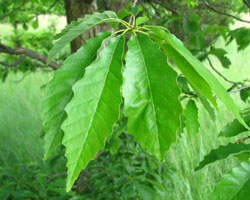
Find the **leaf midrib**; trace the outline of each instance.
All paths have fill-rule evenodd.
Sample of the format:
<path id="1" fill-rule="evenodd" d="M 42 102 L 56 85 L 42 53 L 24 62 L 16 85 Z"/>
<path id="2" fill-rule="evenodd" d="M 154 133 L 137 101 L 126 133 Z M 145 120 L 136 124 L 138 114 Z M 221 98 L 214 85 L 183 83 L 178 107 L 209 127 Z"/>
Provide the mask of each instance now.
<path id="1" fill-rule="evenodd" d="M 150 101 L 151 99 L 154 115 L 154 120 L 156 125 L 157 133 L 157 138 L 158 138 L 157 142 L 159 146 L 161 157 L 162 157 L 160 145 L 159 140 L 159 132 L 157 118 L 154 104 L 154 100 L 152 94 L 151 82 L 150 81 L 148 72 L 147 67 L 143 53 L 140 43 L 138 39 L 138 38 L 135 37 L 135 38 L 140 50 L 140 52 L 144 66 L 147 76 L 148 86 L 149 84 L 150 97 Z"/>
<path id="2" fill-rule="evenodd" d="M 81 156 L 83 152 L 84 146 L 85 148 L 86 140 L 88 139 L 89 133 L 93 123 L 94 119 L 96 115 L 96 112 L 98 108 L 100 101 L 101 98 L 106 84 L 107 79 L 109 72 L 109 71 L 108 69 L 106 75 L 105 80 L 103 85 L 105 86 L 102 89 L 101 94 L 98 99 L 98 101 L 96 105 L 94 114 L 90 122 L 90 124 L 86 133 L 87 133 L 84 142 L 83 140 L 83 145 L 81 150 L 80 155 L 74 168 L 73 172 L 75 172 L 76 167 L 80 164 L 79 163 Z M 121 38 L 120 37 L 115 47 L 112 52 L 112 58 L 108 66 L 109 66 L 109 69 L 113 60 L 114 53 L 116 50 L 118 45 Z"/>

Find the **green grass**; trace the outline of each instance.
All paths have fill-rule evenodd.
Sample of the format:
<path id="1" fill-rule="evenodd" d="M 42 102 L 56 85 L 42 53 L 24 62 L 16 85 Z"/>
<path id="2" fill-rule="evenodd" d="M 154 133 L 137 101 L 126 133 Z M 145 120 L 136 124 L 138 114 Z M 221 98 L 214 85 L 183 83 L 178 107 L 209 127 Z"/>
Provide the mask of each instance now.
<path id="1" fill-rule="evenodd" d="M 0 122 L 0 162 L 4 165 L 12 165 L 15 163 L 26 163 L 41 160 L 43 152 L 42 146 L 43 142 L 40 136 L 42 132 L 41 114 L 41 86 L 47 82 L 49 78 L 48 74 L 40 73 L 34 73 L 27 76 L 24 80 L 19 83 L 15 83 L 22 78 L 23 74 L 19 73 L 17 74 L 10 74 L 5 83 L 0 83 Z"/>

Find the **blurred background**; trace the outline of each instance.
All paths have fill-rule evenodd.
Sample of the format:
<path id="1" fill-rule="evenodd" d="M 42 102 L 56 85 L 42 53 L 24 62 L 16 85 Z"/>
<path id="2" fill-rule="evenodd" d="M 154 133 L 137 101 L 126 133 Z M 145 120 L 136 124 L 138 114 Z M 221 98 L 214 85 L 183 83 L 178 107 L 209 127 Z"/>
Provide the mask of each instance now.
<path id="1" fill-rule="evenodd" d="M 216 120 L 212 121 L 205 109 L 198 104 L 198 113 L 200 126 L 199 133 L 190 138 L 187 134 L 185 128 L 178 131 L 177 141 L 171 147 L 162 163 L 142 149 L 127 132 L 125 127 L 126 119 L 121 120 L 120 128 L 116 130 L 118 137 L 110 138 L 97 160 L 90 162 L 87 168 L 83 170 L 71 192 L 65 193 L 66 171 L 66 160 L 64 156 L 64 147 L 60 146 L 48 160 L 43 160 L 43 140 L 44 134 L 41 116 L 41 101 L 43 94 L 43 89 L 53 76 L 54 70 L 58 68 L 68 56 L 82 46 L 87 38 L 94 36 L 101 31 L 111 30 L 106 26 L 100 26 L 79 37 L 61 51 L 53 62 L 48 67 L 46 64 L 48 53 L 55 41 L 56 35 L 68 24 L 91 13 L 112 10 L 121 15 L 124 8 L 134 13 L 148 24 L 164 26 L 177 36 L 191 52 L 201 60 L 230 92 L 240 89 L 238 93 L 234 91 L 231 95 L 242 111 L 250 108 L 249 103 L 250 89 L 240 90 L 250 84 L 250 64 L 249 60 L 250 52 L 250 17 L 249 13 L 250 1 L 246 0 L 151 0 L 141 0 L 135 1 L 124 0 L 0 0 L 0 199 L 128 199 L 165 199 L 176 200 L 183 199 L 194 200 L 205 199 L 221 176 L 229 171 L 239 163 L 239 159 L 233 157 L 217 162 L 201 171 L 194 172 L 194 169 L 208 152 L 219 145 L 234 141 L 239 138 L 224 139 L 217 136 L 224 125 L 233 120 L 233 116 L 220 104 L 220 117 L 216 115 Z"/>

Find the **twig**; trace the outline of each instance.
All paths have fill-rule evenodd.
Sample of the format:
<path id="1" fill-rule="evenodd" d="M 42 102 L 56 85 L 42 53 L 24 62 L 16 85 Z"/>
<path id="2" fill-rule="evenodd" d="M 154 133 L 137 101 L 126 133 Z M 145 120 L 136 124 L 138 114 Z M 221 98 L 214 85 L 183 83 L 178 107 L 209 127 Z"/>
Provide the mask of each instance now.
<path id="1" fill-rule="evenodd" d="M 47 60 L 47 57 L 30 49 L 21 47 L 13 48 L 7 46 L 0 43 L 0 53 L 5 53 L 13 55 L 20 55 L 24 54 L 26 56 L 39 61 L 45 64 L 46 64 Z M 48 65 L 51 67 L 54 69 L 60 68 L 59 67 L 59 65 L 57 63 L 53 62 L 52 62 Z"/>
<path id="2" fill-rule="evenodd" d="M 84 178 L 83 174 L 85 171 L 84 169 L 80 174 L 78 180 L 79 178 L 81 182 L 82 181 L 85 186 L 86 186 L 88 190 L 92 192 L 93 191 L 93 187 L 90 185 L 88 183 L 85 179 L 85 176 Z"/>
<path id="3" fill-rule="evenodd" d="M 25 73 L 21 79 L 16 81 L 11 81 L 14 83 L 19 83 L 23 81 L 30 73 L 31 75 L 31 71 L 29 71 Z"/>
<path id="4" fill-rule="evenodd" d="M 235 144 L 237 144 L 243 142 L 248 139 L 250 139 L 250 136 L 246 136 L 248 137 L 245 137 L 236 141 Z"/>
<path id="5" fill-rule="evenodd" d="M 48 9 L 47 12 L 49 12 L 56 4 L 59 0 L 55 0 Z"/>
<path id="6" fill-rule="evenodd" d="M 154 3 L 150 1 L 149 3 L 153 8 L 158 16 L 160 16 L 161 16 L 158 10 L 154 4 Z M 149 14 L 149 16 L 150 16 L 150 15 Z M 161 17 L 159 17 L 159 18 L 160 18 Z"/>
<path id="7" fill-rule="evenodd" d="M 134 0 L 132 7 L 133 9 L 136 5 L 138 0 Z"/>
<path id="8" fill-rule="evenodd" d="M 195 93 L 189 92 L 184 92 L 184 94 L 192 96 L 195 98 L 198 97 Z"/>
<path id="9" fill-rule="evenodd" d="M 246 86 L 244 86 L 235 90 L 228 92 L 228 94 L 233 94 L 241 91 L 245 89 L 250 88 L 250 85 Z M 215 95 L 214 98 L 216 99 L 219 97 Z"/>
<path id="10" fill-rule="evenodd" d="M 151 15 L 148 9 L 148 7 L 147 9 L 143 3 L 141 5 L 143 9 L 147 14 L 149 17 Z"/>
<path id="11" fill-rule="evenodd" d="M 150 3 L 154 3 L 158 4 L 167 10 L 169 10 L 169 11 L 173 13 L 171 14 L 178 15 L 178 12 L 176 11 L 172 8 L 168 7 L 165 3 L 157 1 L 151 0 L 153 1 L 149 3 L 152 4 Z"/>
<path id="12" fill-rule="evenodd" d="M 227 16 L 235 19 L 242 22 L 249 23 L 250 23 L 250 21 L 244 20 L 240 18 L 235 16 L 221 11 L 216 9 L 210 5 L 207 1 L 203 0 L 202 1 L 206 7 L 207 7 L 211 10 L 219 14 Z"/>
<path id="13" fill-rule="evenodd" d="M 46 182 L 47 183 L 48 183 L 57 178 L 57 177 L 64 176 L 68 173 L 67 172 L 63 172 L 61 173 L 52 175 Z"/>
<path id="14" fill-rule="evenodd" d="M 246 89 L 250 88 L 250 85 L 246 86 L 244 86 L 235 90 L 229 92 L 229 94 L 231 94 L 239 92 Z"/>
<path id="15" fill-rule="evenodd" d="M 247 0 L 243 0 L 243 2 L 249 9 L 250 7 L 250 5 Z"/>
<path id="16" fill-rule="evenodd" d="M 132 7 L 133 9 L 136 5 L 138 0 L 134 0 Z M 131 24 L 133 17 L 134 16 L 131 16 L 129 22 L 129 24 Z"/>
<path id="17" fill-rule="evenodd" d="M 213 65 L 209 57 L 207 55 L 207 59 L 211 68 L 222 78 L 227 82 L 232 83 L 230 84 L 237 85 L 242 83 L 239 82 L 235 82 L 228 79 L 219 72 Z"/>
<path id="18" fill-rule="evenodd" d="M 15 67 L 26 57 L 28 56 L 26 55 L 24 55 L 20 57 L 15 63 L 11 64 L 10 64 L 0 61 L 0 64 L 8 67 Z"/>

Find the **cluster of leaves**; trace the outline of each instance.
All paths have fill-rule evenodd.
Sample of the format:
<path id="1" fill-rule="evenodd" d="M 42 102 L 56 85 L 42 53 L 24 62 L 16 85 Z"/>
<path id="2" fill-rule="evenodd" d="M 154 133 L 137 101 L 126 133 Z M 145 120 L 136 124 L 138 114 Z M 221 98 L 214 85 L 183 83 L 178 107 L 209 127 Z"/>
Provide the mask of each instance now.
<path id="1" fill-rule="evenodd" d="M 16 163 L 8 167 L 2 166 L 0 168 L 0 199 L 4 200 L 11 199 L 51 199 L 49 198 L 58 199 L 69 199 L 72 197 L 77 197 L 76 193 L 72 191 L 68 193 L 65 192 L 65 180 L 64 176 L 58 177 L 55 179 L 51 179 L 51 173 L 58 171 L 55 167 L 56 166 L 54 162 L 64 165 L 65 162 L 61 162 L 55 157 L 48 162 L 33 162 L 28 164 Z"/>
<path id="2" fill-rule="evenodd" d="M 96 38 L 89 39 L 84 46 L 66 60 L 65 64 L 56 72 L 51 82 L 47 85 L 43 105 L 43 115 L 45 131 L 45 159 L 61 142 L 66 148 L 66 152 L 68 173 L 66 189 L 70 190 L 81 171 L 85 168 L 90 160 L 94 159 L 98 151 L 103 148 L 107 137 L 111 135 L 113 127 L 119 118 L 120 110 L 128 119 L 128 132 L 134 135 L 135 140 L 139 142 L 143 148 L 147 149 L 149 153 L 155 155 L 158 159 L 163 160 L 165 153 L 176 139 L 176 132 L 180 125 L 180 116 L 182 112 L 182 107 L 179 99 L 180 91 L 176 81 L 178 73 L 167 63 L 167 55 L 175 63 L 212 117 L 210 102 L 218 110 L 216 100 L 213 93 L 223 102 L 228 109 L 244 127 L 249 128 L 240 115 L 239 110 L 226 90 L 212 74 L 212 73 L 203 66 L 200 61 L 191 54 L 176 37 L 163 27 L 146 25 L 137 27 L 138 22 L 132 14 L 132 25 L 117 17 L 116 13 L 109 11 L 101 13 L 94 13 L 65 28 L 62 32 L 61 37 L 50 51 L 49 60 L 64 46 L 82 33 L 98 24 L 106 22 L 115 25 L 120 22 L 125 28 L 117 31 L 110 37 L 110 33 L 105 32 L 98 34 Z M 191 112 L 195 107 L 195 102 L 189 101 L 185 113 L 187 117 L 198 117 Z M 130 36 L 128 42 L 128 52 L 124 54 L 125 36 Z M 193 130 L 197 131 L 197 127 L 188 127 L 189 133 Z M 122 96 L 125 100 L 121 110 Z M 126 64 L 123 69 L 123 61 L 124 55 Z"/>
<path id="3" fill-rule="evenodd" d="M 151 156 L 142 149 L 138 143 L 134 142 L 132 136 L 123 131 L 123 133 L 117 138 L 117 145 L 114 143 L 113 136 L 109 138 L 104 150 L 98 158 L 98 160 L 90 162 L 87 168 L 82 172 L 73 189 L 75 191 L 85 199 L 159 199 L 165 199 L 169 196 L 166 192 L 170 184 L 171 186 L 171 177 L 173 173 L 173 169 L 165 163 L 159 162 L 155 157 Z"/>
<path id="4" fill-rule="evenodd" d="M 230 24 L 233 23 L 233 19 L 226 14 L 240 14 L 248 12 L 247 6 L 239 1 L 232 1 L 222 0 L 218 2 L 207 0 L 209 1 L 177 1 L 173 0 L 168 2 L 160 1 L 146 1 L 144 5 L 139 5 L 138 8 L 141 12 L 140 17 L 147 19 L 148 23 L 166 27 L 178 37 L 188 48 L 188 49 L 202 61 L 208 57 L 208 55 L 214 55 L 219 59 L 223 67 L 228 68 L 231 64 L 230 60 L 226 56 L 227 52 L 223 49 L 216 50 L 213 45 L 218 37 L 222 37 L 228 44 L 234 40 L 236 40 L 240 51 L 244 49 L 249 45 L 249 28 L 238 28 L 234 30 L 230 30 Z M 205 5 L 209 4 L 212 8 L 216 8 L 219 12 L 215 12 Z M 221 13 L 226 13 L 225 15 Z"/>
<path id="5" fill-rule="evenodd" d="M 14 26 L 18 26 L 16 25 L 21 24 L 26 30 L 29 28 L 29 24 L 31 23 L 33 28 L 37 28 L 39 26 L 38 17 L 39 15 L 44 14 L 54 14 L 63 15 L 64 13 L 64 6 L 63 1 L 37 0 L 1 0 L 0 3 L 0 19 L 13 25 Z"/>
<path id="6" fill-rule="evenodd" d="M 249 195 L 250 171 L 250 144 L 246 141 L 250 138 L 248 133 L 247 136 L 239 140 L 234 143 L 229 143 L 226 145 L 222 145 L 215 149 L 211 150 L 209 154 L 205 156 L 203 161 L 199 163 L 195 170 L 199 170 L 206 166 L 215 162 L 221 160 L 225 159 L 231 156 L 234 156 L 238 158 L 242 161 L 240 165 L 227 174 L 222 176 L 221 180 L 215 185 L 214 191 L 210 194 L 209 199 L 220 199 L 224 200 L 235 199 L 243 199 Z M 225 137 L 232 137 L 236 136 L 245 132 L 249 133 L 249 130 L 244 127 L 236 119 L 225 126 L 220 133 L 220 136 Z M 243 116 L 244 121 L 250 126 L 250 114 L 248 110 Z"/>

